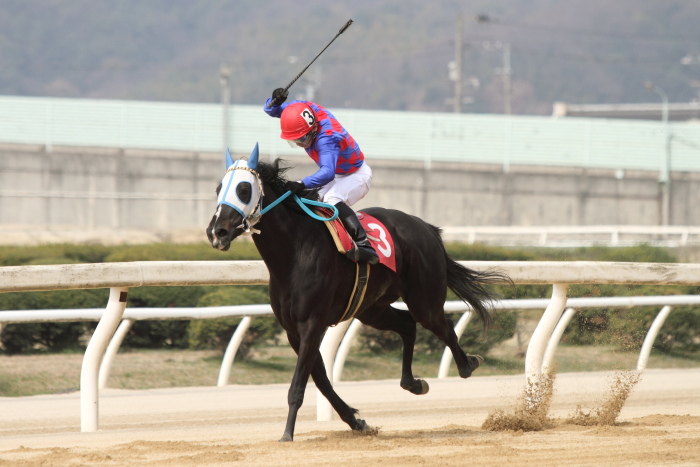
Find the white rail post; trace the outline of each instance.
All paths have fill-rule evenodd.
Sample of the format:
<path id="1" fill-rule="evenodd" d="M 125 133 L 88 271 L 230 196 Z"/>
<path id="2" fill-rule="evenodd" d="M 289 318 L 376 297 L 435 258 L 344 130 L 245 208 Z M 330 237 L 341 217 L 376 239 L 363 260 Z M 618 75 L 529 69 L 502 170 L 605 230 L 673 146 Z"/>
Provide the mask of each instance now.
<path id="1" fill-rule="evenodd" d="M 230 375 L 232 365 L 236 354 L 239 348 L 243 338 L 251 323 L 252 319 L 250 316 L 245 316 L 238 325 L 235 330 L 225 352 L 222 362 L 217 383 L 217 387 L 223 387 L 227 385 Z"/>
<path id="2" fill-rule="evenodd" d="M 124 319 L 119 326 L 111 339 L 102 359 L 99 372 L 98 387 L 100 390 L 106 388 L 113 361 L 122 343 L 128 332 L 136 320 L 130 319 Z"/>
<path id="3" fill-rule="evenodd" d="M 356 337 L 363 325 L 359 320 L 353 319 L 348 329 L 345 333 L 337 352 L 333 365 L 332 382 L 337 382 L 341 380 L 345 362 L 353 343 L 354 343 Z"/>
<path id="4" fill-rule="evenodd" d="M 542 364 L 541 372 L 545 374 L 549 372 L 553 358 L 563 334 L 571 319 L 576 314 L 576 309 L 572 308 L 568 308 L 564 313 L 558 322 L 549 340 L 544 353 Z"/>
<path id="5" fill-rule="evenodd" d="M 653 344 L 660 330 L 668 315 L 671 311 L 672 307 L 667 305 L 663 307 L 654 320 L 648 331 L 642 346 L 637 365 L 637 371 L 642 372 L 647 366 L 650 353 L 653 347 Z"/>
<path id="6" fill-rule="evenodd" d="M 339 344 L 349 325 L 351 320 L 346 320 L 333 327 L 328 328 L 320 346 L 320 351 L 329 380 L 333 385 L 333 364 Z M 317 388 L 317 421 L 328 421 L 332 420 L 333 412 L 333 408 Z"/>
<path id="7" fill-rule="evenodd" d="M 546 345 L 556 325 L 559 320 L 566 305 L 568 284 L 553 284 L 553 288 L 552 297 L 541 318 L 530 340 L 526 354 L 525 369 L 525 373 L 527 380 L 537 381 L 541 373 L 543 357 Z"/>
<path id="8" fill-rule="evenodd" d="M 99 389 L 98 378 L 100 364 L 109 341 L 121 320 L 127 303 L 128 287 L 112 287 L 110 291 L 109 299 L 106 309 L 95 330 L 86 349 L 81 369 L 80 388 L 81 414 L 81 432 L 93 432 L 98 430 L 99 406 Z"/>
<path id="9" fill-rule="evenodd" d="M 439 380 L 448 376 L 450 366 L 452 362 L 453 355 L 449 347 L 445 347 L 443 355 L 439 367 L 438 376 Z M 458 342 L 472 316 L 472 311 L 465 311 L 460 318 L 454 329 Z"/>

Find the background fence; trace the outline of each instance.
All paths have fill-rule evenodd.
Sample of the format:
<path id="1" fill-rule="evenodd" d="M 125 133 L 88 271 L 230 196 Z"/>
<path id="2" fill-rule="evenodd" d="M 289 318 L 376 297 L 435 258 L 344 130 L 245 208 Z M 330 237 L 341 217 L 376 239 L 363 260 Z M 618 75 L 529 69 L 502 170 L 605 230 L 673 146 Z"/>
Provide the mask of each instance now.
<path id="1" fill-rule="evenodd" d="M 515 116 L 331 109 L 353 136 L 359 141 L 364 152 L 374 159 L 422 161 L 428 166 L 434 161 L 512 165 L 534 165 L 662 171 L 668 154 L 670 171 L 700 172 L 700 124 L 674 121 L 665 127 L 662 122 L 566 117 Z M 261 106 L 231 105 L 228 111 L 230 126 L 224 139 L 224 111 L 222 105 L 208 104 L 110 100 L 0 96 L 0 143 L 42 144 L 49 150 L 55 145 L 194 151 L 199 152 L 221 152 L 225 140 L 235 153 L 248 154 L 257 141 L 262 154 L 276 157 L 299 154 L 278 137 L 279 121 L 265 115 Z"/>

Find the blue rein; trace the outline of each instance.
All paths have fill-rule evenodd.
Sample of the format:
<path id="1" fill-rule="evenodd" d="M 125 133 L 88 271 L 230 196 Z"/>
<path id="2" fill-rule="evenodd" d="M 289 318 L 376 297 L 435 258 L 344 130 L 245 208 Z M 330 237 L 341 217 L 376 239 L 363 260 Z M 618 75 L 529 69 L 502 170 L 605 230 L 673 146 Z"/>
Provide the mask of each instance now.
<path id="1" fill-rule="evenodd" d="M 316 220 L 323 221 L 330 221 L 335 220 L 338 216 L 338 209 L 334 206 L 330 204 L 307 199 L 298 197 L 297 195 L 293 195 L 296 202 L 309 216 Z M 311 205 L 331 209 L 334 213 L 331 217 L 327 218 L 317 215 L 307 207 L 304 205 Z M 264 214 L 287 198 L 292 192 L 288 191 L 263 209 L 261 211 L 260 215 Z"/>

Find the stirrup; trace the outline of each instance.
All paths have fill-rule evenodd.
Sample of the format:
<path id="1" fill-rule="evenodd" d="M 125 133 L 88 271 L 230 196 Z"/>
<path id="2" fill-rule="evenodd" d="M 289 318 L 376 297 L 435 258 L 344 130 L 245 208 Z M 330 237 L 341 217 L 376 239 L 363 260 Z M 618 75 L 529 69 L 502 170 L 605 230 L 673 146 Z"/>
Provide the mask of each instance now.
<path id="1" fill-rule="evenodd" d="M 362 241 L 354 243 L 356 247 L 355 249 L 356 253 L 355 253 L 359 260 L 357 261 L 366 262 L 372 265 L 379 263 L 379 258 L 376 252 L 367 239 L 366 238 Z"/>
<path id="2" fill-rule="evenodd" d="M 353 261 L 361 263 L 367 263 L 371 265 L 375 265 L 379 263 L 379 257 L 373 249 L 369 249 L 356 246 L 352 249 L 346 252 L 345 255 L 348 258 Z"/>
<path id="3" fill-rule="evenodd" d="M 374 265 L 379 263 L 379 258 L 376 252 L 367 239 L 365 238 L 364 240 L 357 242 L 353 240 L 353 247 L 345 253 L 346 257 L 356 262 L 367 263 Z"/>
<path id="4" fill-rule="evenodd" d="M 358 245 L 357 249 L 359 253 L 359 262 L 365 262 L 371 265 L 375 265 L 379 263 L 379 258 L 376 252 L 373 248 L 359 247 Z"/>

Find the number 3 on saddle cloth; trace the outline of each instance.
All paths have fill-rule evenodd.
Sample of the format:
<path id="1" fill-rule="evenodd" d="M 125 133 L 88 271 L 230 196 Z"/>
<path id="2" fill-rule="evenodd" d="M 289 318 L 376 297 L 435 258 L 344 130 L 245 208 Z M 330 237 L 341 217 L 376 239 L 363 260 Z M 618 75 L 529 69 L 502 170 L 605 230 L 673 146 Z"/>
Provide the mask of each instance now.
<path id="1" fill-rule="evenodd" d="M 381 263 L 396 273 L 396 261 L 394 244 L 391 234 L 381 222 L 375 218 L 360 211 L 358 211 L 357 216 L 365 230 L 368 238 L 379 257 Z M 339 219 L 332 221 L 324 221 L 329 230 L 337 248 L 340 253 L 344 254 L 354 248 L 352 240 Z M 332 210 L 321 208 L 316 208 L 317 214 L 327 217 L 332 217 Z"/>

